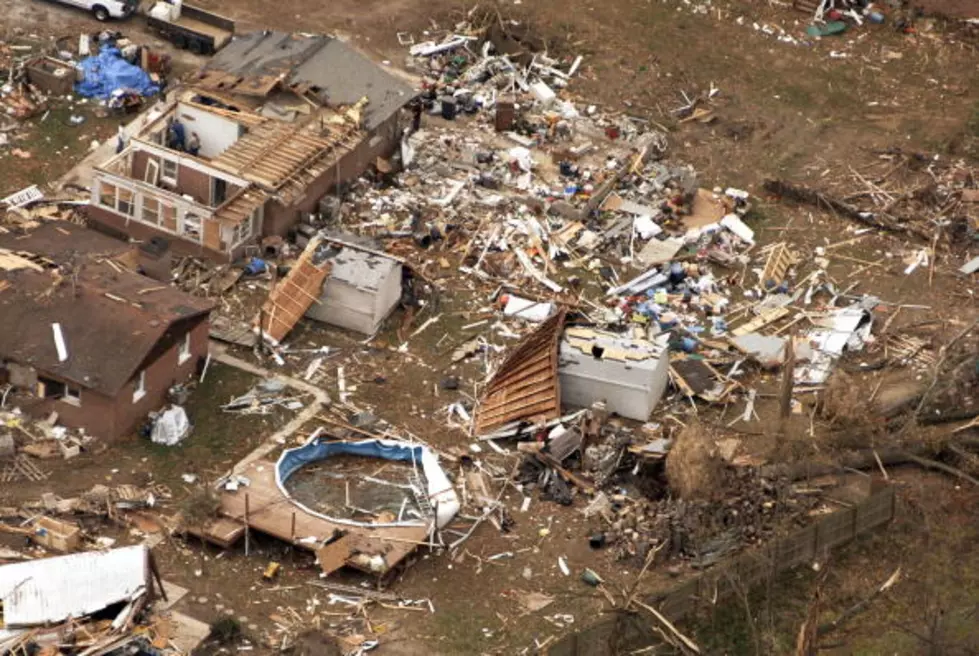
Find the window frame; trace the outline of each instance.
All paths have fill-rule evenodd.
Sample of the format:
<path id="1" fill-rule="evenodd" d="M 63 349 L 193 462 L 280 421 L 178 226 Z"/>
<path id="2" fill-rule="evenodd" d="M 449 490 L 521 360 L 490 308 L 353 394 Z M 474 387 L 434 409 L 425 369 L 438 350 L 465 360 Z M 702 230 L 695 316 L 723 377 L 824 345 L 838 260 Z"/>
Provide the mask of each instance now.
<path id="1" fill-rule="evenodd" d="M 179 161 L 177 160 L 161 157 L 160 160 L 160 164 L 159 181 L 176 187 L 179 173 Z M 173 176 L 168 175 L 167 170 L 171 165 L 173 169 Z"/>
<path id="2" fill-rule="evenodd" d="M 70 383 L 65 383 L 64 392 L 61 400 L 66 403 L 73 406 L 80 407 L 82 403 L 81 397 L 82 393 L 81 387 L 72 387 Z"/>
<path id="3" fill-rule="evenodd" d="M 133 403 L 137 403 L 146 396 L 147 392 L 146 387 L 146 370 L 144 369 L 139 371 L 135 379 L 133 394 Z"/>
<path id="4" fill-rule="evenodd" d="M 192 355 L 191 342 L 191 333 L 189 330 L 184 336 L 179 345 L 178 354 L 178 365 L 182 365 L 191 359 Z"/>
<path id="5" fill-rule="evenodd" d="M 157 198 L 147 195 L 143 195 L 141 199 L 141 221 L 155 226 L 160 226 L 162 221 L 160 208 L 161 204 Z M 155 205 L 155 209 L 149 209 L 148 204 Z M 149 213 L 153 218 L 152 219 L 147 217 Z"/>

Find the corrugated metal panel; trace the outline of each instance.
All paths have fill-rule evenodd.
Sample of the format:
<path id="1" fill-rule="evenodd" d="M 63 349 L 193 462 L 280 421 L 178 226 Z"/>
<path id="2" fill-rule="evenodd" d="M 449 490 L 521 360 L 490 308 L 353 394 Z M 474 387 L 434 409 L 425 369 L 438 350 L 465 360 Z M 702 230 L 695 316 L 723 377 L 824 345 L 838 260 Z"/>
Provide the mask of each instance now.
<path id="1" fill-rule="evenodd" d="M 8 565 L 0 567 L 0 599 L 3 603 L 3 618 L 6 628 L 25 627 L 65 621 L 69 617 L 77 618 L 97 612 L 113 604 L 132 599 L 150 587 L 149 550 L 143 545 L 102 552 L 90 552 Z"/>

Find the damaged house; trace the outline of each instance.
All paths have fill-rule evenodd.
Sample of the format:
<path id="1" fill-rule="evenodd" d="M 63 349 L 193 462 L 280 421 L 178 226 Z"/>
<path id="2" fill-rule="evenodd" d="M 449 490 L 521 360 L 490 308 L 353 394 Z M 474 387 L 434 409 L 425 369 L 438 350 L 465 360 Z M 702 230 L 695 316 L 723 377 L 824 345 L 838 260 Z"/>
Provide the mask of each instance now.
<path id="1" fill-rule="evenodd" d="M 244 255 L 245 248 L 267 236 L 286 236 L 304 216 L 317 211 L 320 199 L 338 186 L 357 177 L 399 146 L 401 109 L 415 96 L 413 90 L 343 42 L 328 36 L 304 36 L 273 32 L 258 32 L 235 39 L 170 100 L 141 116 L 139 127 L 120 152 L 94 169 L 89 219 L 110 233 L 145 240 L 158 236 L 173 242 L 174 251 L 230 262 Z"/>
<path id="2" fill-rule="evenodd" d="M 169 388 L 192 377 L 208 348 L 208 325 L 212 303 L 156 282 L 126 267 L 136 267 L 138 256 L 130 246 L 74 224 L 59 221 L 42 223 L 22 234 L 12 231 L 0 232 L 0 315 L 4 318 L 0 336 L 0 385 L 11 383 L 15 394 L 6 399 L 32 415 L 44 417 L 55 411 L 61 423 L 105 440 L 130 434 L 149 413 L 160 409 L 166 402 Z"/>

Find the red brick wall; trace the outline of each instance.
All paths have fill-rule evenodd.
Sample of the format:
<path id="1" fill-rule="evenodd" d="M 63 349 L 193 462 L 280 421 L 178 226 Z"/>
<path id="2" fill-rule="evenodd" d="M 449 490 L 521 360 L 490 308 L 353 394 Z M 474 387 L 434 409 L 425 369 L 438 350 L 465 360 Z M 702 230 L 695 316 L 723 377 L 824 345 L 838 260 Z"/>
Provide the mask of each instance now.
<path id="1" fill-rule="evenodd" d="M 205 173 L 183 165 L 178 166 L 177 192 L 183 195 L 188 195 L 194 198 L 194 200 L 203 205 L 210 206 L 211 186 L 211 176 Z"/>
<path id="2" fill-rule="evenodd" d="M 146 168 L 151 156 L 145 151 L 133 151 L 131 178 L 142 181 L 145 180 L 145 174 Z"/>
<path id="3" fill-rule="evenodd" d="M 71 428 L 84 428 L 86 433 L 100 439 L 115 439 L 117 435 L 115 423 L 115 400 L 93 390 L 81 389 L 81 406 L 73 405 L 60 399 L 39 399 L 31 403 L 22 405 L 23 410 L 38 418 L 45 418 L 53 411 L 58 414 L 58 424 Z M 42 372 L 39 374 L 46 378 L 56 379 Z"/>
<path id="4" fill-rule="evenodd" d="M 244 245 L 237 248 L 230 254 L 208 249 L 201 244 L 190 242 L 180 238 L 173 234 L 133 220 L 127 222 L 125 218 L 113 212 L 97 206 L 87 206 L 86 215 L 90 222 L 90 227 L 119 239 L 131 239 L 142 242 L 154 237 L 163 237 L 169 241 L 174 257 L 178 257 L 187 255 L 205 257 L 215 262 L 226 263 L 242 256 L 244 251 Z"/>
<path id="5" fill-rule="evenodd" d="M 150 363 L 144 366 L 146 373 L 145 384 L 146 394 L 138 402 L 133 402 L 133 395 L 136 385 L 136 377 L 125 385 L 117 398 L 115 405 L 115 421 L 117 428 L 117 436 L 123 436 L 134 431 L 150 412 L 159 409 L 165 404 L 167 391 L 175 383 L 187 381 L 195 375 L 198 359 L 207 356 L 209 321 L 201 317 L 181 330 L 175 330 L 173 334 L 164 338 L 171 342 L 168 348 L 161 353 Z M 187 329 L 191 333 L 191 357 L 181 365 L 178 361 L 180 343 Z"/>
<path id="6" fill-rule="evenodd" d="M 177 382 L 185 382 L 194 377 L 198 361 L 207 355 L 209 322 L 205 316 L 187 322 L 165 338 L 169 345 L 146 367 L 145 394 L 138 402 L 133 402 L 136 378 L 127 383 L 114 399 L 93 390 L 85 389 L 81 390 L 81 405 L 76 406 L 59 399 L 45 399 L 23 406 L 24 410 L 37 417 L 47 417 L 53 409 L 59 416 L 59 423 L 72 428 L 83 427 L 87 433 L 104 440 L 115 440 L 133 433 L 151 411 L 160 409 L 165 403 L 168 389 Z M 179 364 L 179 346 L 183 336 L 189 329 L 191 336 L 191 356 L 183 364 Z M 42 377 L 55 378 L 39 372 Z"/>
<path id="7" fill-rule="evenodd" d="M 345 183 L 358 177 L 374 164 L 377 157 L 387 157 L 399 143 L 398 118 L 397 113 L 374 131 L 373 136 L 364 140 L 355 148 L 340 159 L 336 166 L 332 167 L 308 185 L 303 196 L 291 206 L 285 206 L 275 201 L 270 201 L 266 206 L 263 227 L 263 236 L 276 235 L 285 236 L 291 228 L 299 222 L 301 212 L 315 212 L 320 199 L 334 189 L 338 182 Z"/>

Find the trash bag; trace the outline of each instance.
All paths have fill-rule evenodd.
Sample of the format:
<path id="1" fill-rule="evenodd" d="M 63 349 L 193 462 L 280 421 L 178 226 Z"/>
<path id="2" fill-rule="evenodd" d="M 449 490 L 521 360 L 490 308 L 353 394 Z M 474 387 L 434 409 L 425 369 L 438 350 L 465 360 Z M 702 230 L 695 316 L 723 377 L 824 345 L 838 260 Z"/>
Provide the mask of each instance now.
<path id="1" fill-rule="evenodd" d="M 151 431 L 150 438 L 153 443 L 171 446 L 178 444 L 190 433 L 191 425 L 185 411 L 181 406 L 174 405 L 158 414 Z"/>
<path id="2" fill-rule="evenodd" d="M 79 65 L 84 77 L 75 84 L 75 90 L 79 95 L 107 100 L 118 90 L 123 89 L 131 91 L 145 97 L 157 94 L 161 90 L 152 81 L 149 75 L 142 69 L 126 61 L 118 48 L 111 46 L 103 46 L 97 55 L 83 59 Z"/>

